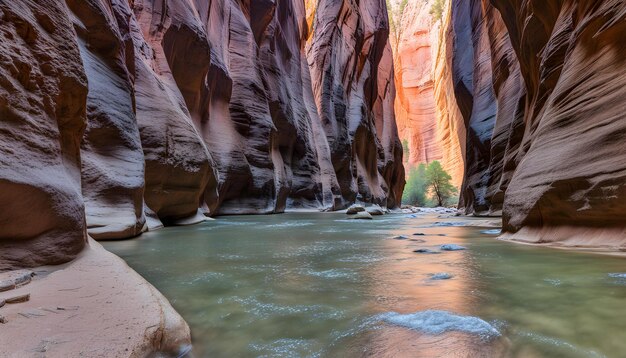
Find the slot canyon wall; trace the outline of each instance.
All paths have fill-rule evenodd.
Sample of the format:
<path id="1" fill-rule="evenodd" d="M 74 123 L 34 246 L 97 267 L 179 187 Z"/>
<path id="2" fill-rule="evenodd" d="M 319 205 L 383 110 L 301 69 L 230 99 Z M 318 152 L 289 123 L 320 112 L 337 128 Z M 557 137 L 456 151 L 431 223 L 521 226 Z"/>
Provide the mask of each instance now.
<path id="1" fill-rule="evenodd" d="M 352 1 L 192 0 L 171 1 L 155 0 L 0 0 L 0 223 L 0 270 L 66 262 L 76 256 L 86 244 L 87 234 L 99 239 L 129 238 L 161 225 L 188 224 L 200 221 L 205 215 L 278 213 L 290 208 L 338 210 L 358 201 L 396 208 L 403 191 L 402 147 L 397 134 L 393 105 L 395 98 L 394 74 L 386 6 L 383 0 Z"/>
<path id="2" fill-rule="evenodd" d="M 452 183 L 457 187 L 462 186 L 464 162 L 462 142 L 465 137 L 465 127 L 454 114 L 447 112 L 456 105 L 449 106 L 438 102 L 445 101 L 447 86 L 443 86 L 445 76 L 449 76 L 450 68 L 445 67 L 447 51 L 441 51 L 438 46 L 445 45 L 445 38 L 440 35 L 441 20 L 431 13 L 436 0 L 420 0 L 404 1 L 389 1 L 391 28 L 390 39 L 394 53 L 395 81 L 397 89 L 395 105 L 396 119 L 400 138 L 408 144 L 409 157 L 404 159 L 410 167 L 436 160 L 441 162 L 444 168 L 452 177 Z M 456 100 L 451 98 L 451 105 Z"/>
<path id="3" fill-rule="evenodd" d="M 623 117 L 626 109 L 626 46 L 626 2 L 622 0 L 560 0 L 550 1 L 450 0 L 443 20 L 437 65 L 447 68 L 436 77 L 444 89 L 436 95 L 438 108 L 443 108 L 465 126 L 465 177 L 461 194 L 462 206 L 468 214 L 485 215 L 502 214 L 505 236 L 524 241 L 572 246 L 589 246 L 623 250 L 626 246 L 626 121 Z"/>

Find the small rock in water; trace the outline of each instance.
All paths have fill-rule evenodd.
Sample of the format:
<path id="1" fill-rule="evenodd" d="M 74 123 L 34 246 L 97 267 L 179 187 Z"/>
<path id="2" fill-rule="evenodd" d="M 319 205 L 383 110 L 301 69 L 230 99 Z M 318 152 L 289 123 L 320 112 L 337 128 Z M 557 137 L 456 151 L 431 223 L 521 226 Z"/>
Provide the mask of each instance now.
<path id="1" fill-rule="evenodd" d="M 350 219 L 356 219 L 367 220 L 371 220 L 374 218 L 369 213 L 362 211 L 364 212 L 359 212 L 350 217 Z"/>
<path id="2" fill-rule="evenodd" d="M 0 300 L 0 308 L 4 306 L 6 303 L 6 301 L 4 300 Z"/>
<path id="3" fill-rule="evenodd" d="M 380 206 L 376 205 L 373 206 L 367 209 L 367 212 L 372 215 L 377 216 L 384 215 L 384 211 Z"/>
<path id="4" fill-rule="evenodd" d="M 423 249 L 418 249 L 413 251 L 414 253 L 431 254 L 440 254 L 440 252 L 431 250 L 429 249 L 421 248 Z"/>
<path id="5" fill-rule="evenodd" d="M 445 245 L 441 245 L 440 249 L 444 251 L 458 251 L 465 250 L 468 248 L 459 245 L 453 244 L 443 244 Z"/>
<path id="6" fill-rule="evenodd" d="M 415 233 L 412 235 L 417 236 L 424 236 L 427 234 L 423 233 Z"/>
<path id="7" fill-rule="evenodd" d="M 13 297 L 6 299 L 6 303 L 9 304 L 21 303 L 29 301 L 30 297 L 30 294 L 24 294 L 26 295 L 22 295 Z"/>
<path id="8" fill-rule="evenodd" d="M 431 276 L 431 280 L 447 280 L 452 278 L 453 277 L 451 274 L 447 273 L 443 272 L 445 273 L 438 273 L 434 274 Z"/>
<path id="9" fill-rule="evenodd" d="M 405 240 L 409 239 L 408 237 L 403 235 L 398 235 L 400 236 L 395 236 L 390 239 L 397 240 Z"/>
<path id="10" fill-rule="evenodd" d="M 349 215 L 354 215 L 361 212 L 365 212 L 365 208 L 363 206 L 356 204 L 348 208 L 346 213 Z"/>
<path id="11" fill-rule="evenodd" d="M 0 315 L 0 324 L 6 324 L 7 322 L 6 318 L 5 317 Z"/>

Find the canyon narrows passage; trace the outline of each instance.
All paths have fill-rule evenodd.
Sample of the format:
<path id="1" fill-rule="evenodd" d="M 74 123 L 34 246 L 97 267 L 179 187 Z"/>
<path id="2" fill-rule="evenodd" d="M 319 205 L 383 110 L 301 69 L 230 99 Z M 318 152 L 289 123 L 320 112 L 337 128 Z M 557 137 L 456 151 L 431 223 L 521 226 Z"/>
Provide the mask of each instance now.
<path id="1" fill-rule="evenodd" d="M 320 338 L 310 343 L 299 337 L 211 337 L 236 341 L 237 353 L 282 354 L 289 350 L 356 355 L 362 347 L 393 356 L 400 336 L 423 340 L 436 352 L 458 346 L 459 354 L 613 355 L 624 350 L 622 337 L 605 332 L 626 332 L 617 301 L 624 298 L 626 270 L 621 259 L 551 251 L 550 246 L 622 255 L 626 248 L 626 29 L 626 0 L 0 0 L 0 330 L 0 355 L 43 351 L 61 356 L 88 355 L 135 356 L 187 354 L 192 344 L 187 319 L 204 339 L 212 334 L 206 327 L 219 313 L 230 330 L 258 314 L 253 323 L 284 328 L 284 313 L 299 299 L 314 301 L 295 309 L 295 320 L 333 319 L 344 328 L 326 336 L 324 323 L 301 335 Z M 237 270 L 207 270 L 205 259 L 235 264 L 216 255 L 226 254 L 243 234 L 242 251 L 258 248 L 258 255 L 246 255 L 240 265 L 259 267 L 257 290 L 278 271 L 288 288 L 291 280 L 336 293 L 333 279 L 355 280 L 355 311 L 344 310 L 342 296 L 332 298 L 328 309 L 307 291 L 295 289 L 271 297 L 226 295 L 223 277 L 241 278 Z M 439 162 L 459 189 L 459 209 L 400 210 L 407 174 L 419 164 Z M 537 306 L 521 309 L 523 300 L 497 291 L 503 259 L 521 267 L 505 275 L 527 291 L 538 285 Z M 184 262 L 198 279 L 187 297 L 177 304 L 187 278 L 175 283 L 182 266 L 152 263 L 151 245 L 156 245 L 157 260 L 173 252 L 185 257 L 216 249 Z M 378 267 L 361 244 L 379 251 L 384 263 L 395 265 L 397 250 L 411 249 L 397 261 L 413 268 L 390 273 L 388 279 L 366 273 Z M 306 253 L 276 265 L 267 248 L 279 237 Z M 174 299 L 174 308 L 152 285 L 94 240 L 133 240 L 105 243 Z M 355 215 L 372 221 L 345 221 L 344 213 L 320 213 L 345 210 L 356 203 L 381 216 Z M 217 289 L 207 295 L 244 315 L 235 317 L 200 302 L 202 289 Z M 539 318 L 541 298 L 563 303 L 554 312 L 555 325 Z M 343 277 L 343 244 L 364 261 Z M 423 281 L 424 275 L 444 275 L 448 272 L 428 272 L 437 261 L 456 273 L 441 282 Z M 322 244 L 332 262 L 306 254 L 321 236 L 333 239 Z M 252 219 L 225 215 L 278 214 L 288 211 L 319 212 Z M 577 309 L 562 293 L 598 303 Z M 473 294 L 498 300 L 491 311 L 475 301 Z M 490 242 L 497 237 L 540 247 L 507 247 L 505 242 Z M 422 329 L 413 320 L 439 323 L 449 329 Z M 567 329 L 587 323 L 592 327 L 583 338 Z M 219 343 L 213 348 L 200 343 L 199 352 L 229 353 Z M 464 298 L 465 306 L 446 301 L 439 291 Z M 427 291 L 444 301 L 417 303 Z M 495 224 L 498 228 L 450 229 L 450 227 Z M 460 338 L 441 347 L 428 339 Z M 421 238 L 408 231 L 423 229 L 434 238 Z M 441 253 L 462 244 L 468 253 Z M 400 290 L 371 297 L 369 290 Z M 540 275 L 540 270 L 562 272 L 562 276 Z M 263 239 L 251 240 L 258 224 Z M 553 266 L 542 265 L 539 259 L 555 261 Z M 167 266 L 173 271 L 152 276 Z"/>

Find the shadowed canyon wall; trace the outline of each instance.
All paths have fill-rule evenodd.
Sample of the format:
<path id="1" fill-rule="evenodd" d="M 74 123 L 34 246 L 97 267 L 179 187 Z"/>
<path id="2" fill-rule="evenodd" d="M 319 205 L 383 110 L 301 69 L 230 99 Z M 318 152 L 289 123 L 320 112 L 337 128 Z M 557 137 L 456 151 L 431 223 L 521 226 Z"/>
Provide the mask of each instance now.
<path id="1" fill-rule="evenodd" d="M 208 215 L 247 213 L 277 213 L 289 208 L 338 210 L 358 201 L 396 207 L 404 185 L 401 144 L 398 138 L 393 107 L 395 93 L 387 11 L 383 0 L 354 1 L 188 0 L 54 0 L 0 0 L 0 211 L 0 271 L 14 267 L 61 263 L 74 258 L 85 245 L 87 234 L 99 239 L 127 238 L 163 225 L 196 223 Z"/>
<path id="2" fill-rule="evenodd" d="M 436 79 L 445 90 L 438 93 L 438 108 L 445 107 L 466 127 L 465 148 L 465 175 L 461 200 L 466 212 L 481 215 L 502 214 L 505 234 L 515 239 L 539 243 L 552 242 L 572 246 L 601 246 L 615 249 L 626 247 L 626 207 L 623 203 L 626 196 L 626 121 L 622 119 L 626 104 L 625 98 L 626 58 L 624 32 L 626 28 L 626 2 L 619 0 L 564 0 L 550 1 L 450 0 L 442 29 L 442 37 L 437 66 L 449 67 L 451 79 L 445 73 Z M 454 101 L 442 100 L 446 92 L 454 94 Z"/>

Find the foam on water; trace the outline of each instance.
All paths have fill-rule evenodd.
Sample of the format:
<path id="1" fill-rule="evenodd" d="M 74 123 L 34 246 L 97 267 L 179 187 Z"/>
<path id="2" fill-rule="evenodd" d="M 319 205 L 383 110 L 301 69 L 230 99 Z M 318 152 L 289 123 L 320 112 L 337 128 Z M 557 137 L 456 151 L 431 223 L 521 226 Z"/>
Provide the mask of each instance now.
<path id="1" fill-rule="evenodd" d="M 408 314 L 402 314 L 394 312 L 390 312 L 379 315 L 378 318 L 387 323 L 403 327 L 433 335 L 439 335 L 445 333 L 454 331 L 467 333 L 479 336 L 484 339 L 492 339 L 501 335 L 499 331 L 493 326 L 487 322 L 477 317 L 458 315 L 447 311 L 433 310 L 429 310 Z"/>
<path id="2" fill-rule="evenodd" d="M 380 255 L 366 254 L 356 254 L 343 258 L 338 259 L 337 262 L 361 263 L 371 263 L 378 262 L 383 260 L 383 257 L 379 256 Z"/>
<path id="3" fill-rule="evenodd" d="M 481 231 L 482 234 L 491 235 L 500 235 L 501 233 L 501 229 L 490 229 L 492 230 L 487 230 Z"/>
<path id="4" fill-rule="evenodd" d="M 275 224 L 270 224 L 265 226 L 265 227 L 270 228 L 275 228 L 296 227 L 302 227 L 315 225 L 315 223 L 311 222 L 301 222 L 296 221 L 292 222 L 287 222 Z"/>
<path id="5" fill-rule="evenodd" d="M 319 352 L 314 352 L 314 342 L 309 340 L 304 339 L 282 338 L 269 343 L 254 343 L 249 345 L 250 348 L 260 354 L 258 357 L 293 357 L 296 352 L 300 353 L 307 352 L 307 354 L 302 357 L 318 357 L 322 354 Z"/>
<path id="6" fill-rule="evenodd" d="M 554 286 L 558 286 L 562 285 L 562 281 L 558 279 L 544 279 L 544 281 Z"/>
<path id="7" fill-rule="evenodd" d="M 626 279 L 626 273 L 609 273 L 609 275 L 608 276 L 612 278 Z"/>
<path id="8" fill-rule="evenodd" d="M 317 277 L 330 279 L 345 278 L 351 278 L 355 277 L 355 273 L 353 271 L 345 269 L 331 269 L 322 271 L 318 271 L 310 269 L 303 269 L 299 272 L 304 275 Z"/>
<path id="9" fill-rule="evenodd" d="M 530 332 L 520 332 L 519 335 L 521 336 L 546 345 L 554 347 L 561 351 L 562 355 L 568 357 L 590 357 L 605 358 L 606 356 L 595 351 L 579 347 L 573 344 L 563 340 L 555 338 L 544 336 L 536 333 Z"/>
<path id="10" fill-rule="evenodd" d="M 440 246 L 440 249 L 444 251 L 458 251 L 465 250 L 468 248 L 455 244 L 445 244 Z"/>

